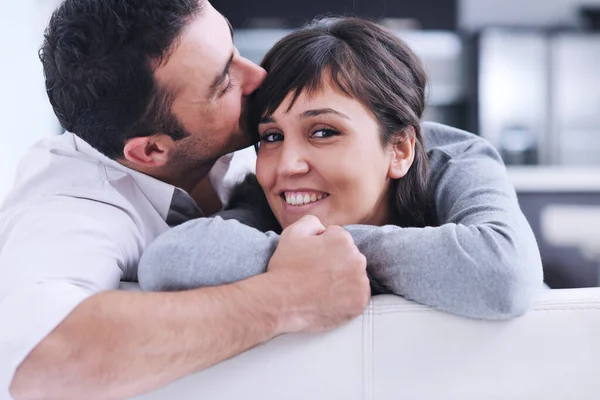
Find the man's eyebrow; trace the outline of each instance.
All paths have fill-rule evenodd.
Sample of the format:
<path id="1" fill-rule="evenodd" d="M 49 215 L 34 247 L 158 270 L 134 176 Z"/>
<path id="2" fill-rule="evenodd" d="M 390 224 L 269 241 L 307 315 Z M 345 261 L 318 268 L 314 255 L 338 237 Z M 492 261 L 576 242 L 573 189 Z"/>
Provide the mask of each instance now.
<path id="1" fill-rule="evenodd" d="M 211 85 L 210 86 L 210 97 L 214 97 L 218 88 L 220 87 L 225 80 L 226 77 L 229 72 L 230 67 L 233 60 L 234 54 L 232 53 L 230 57 L 222 71 L 219 75 L 215 77 Z"/>
<path id="2" fill-rule="evenodd" d="M 215 97 L 217 89 L 221 86 L 225 79 L 229 71 L 232 61 L 234 57 L 233 51 L 228 61 L 220 75 L 215 78 L 212 83 L 209 90 L 210 96 L 208 97 Z M 233 28 L 229 20 L 225 16 L 221 14 L 228 26 L 230 31 L 232 42 L 234 38 L 234 33 Z"/>
<path id="3" fill-rule="evenodd" d="M 350 120 L 351 118 L 347 115 L 341 112 L 335 110 L 331 108 L 321 108 L 323 109 L 318 109 L 308 110 L 300 114 L 300 118 L 307 118 L 314 117 L 325 114 L 333 114 L 343 118 L 346 119 Z"/>

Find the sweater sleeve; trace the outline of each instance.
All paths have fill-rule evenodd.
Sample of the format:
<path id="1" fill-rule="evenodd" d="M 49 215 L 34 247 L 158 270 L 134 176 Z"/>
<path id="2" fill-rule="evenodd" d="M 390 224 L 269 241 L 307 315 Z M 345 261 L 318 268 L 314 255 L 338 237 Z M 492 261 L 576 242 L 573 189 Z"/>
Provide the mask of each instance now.
<path id="1" fill-rule="evenodd" d="M 169 230 L 158 237 L 146 250 L 140 260 L 138 267 L 138 280 L 143 290 L 160 291 L 182 290 L 221 285 L 242 280 L 266 271 L 269 261 L 279 242 L 278 226 L 254 175 L 248 175 L 245 180 L 234 188 L 227 209 L 210 218 L 200 218 L 191 220 Z"/>
<path id="2" fill-rule="evenodd" d="M 515 317 L 523 313 L 530 307 L 537 292 L 543 285 L 542 264 L 535 237 L 519 206 L 515 192 L 509 181 L 504 164 L 493 147 L 483 139 L 471 135 L 454 154 L 443 151 L 433 151 L 430 155 L 432 170 L 433 210 L 439 226 L 420 228 L 402 228 L 394 226 L 376 227 L 354 225 L 346 227 L 367 259 L 370 275 L 384 290 L 432 307 L 468 317 L 491 319 L 503 319 Z"/>
<path id="3" fill-rule="evenodd" d="M 238 281 L 265 272 L 270 259 L 276 248 L 279 240 L 279 235 L 271 231 L 264 233 L 252 227 L 245 225 L 234 219 L 226 220 L 218 216 L 213 218 L 201 218 L 190 221 L 171 229 L 160 236 L 147 248 L 140 261 L 138 268 L 138 279 L 142 290 L 161 291 L 182 290 L 221 285 Z"/>

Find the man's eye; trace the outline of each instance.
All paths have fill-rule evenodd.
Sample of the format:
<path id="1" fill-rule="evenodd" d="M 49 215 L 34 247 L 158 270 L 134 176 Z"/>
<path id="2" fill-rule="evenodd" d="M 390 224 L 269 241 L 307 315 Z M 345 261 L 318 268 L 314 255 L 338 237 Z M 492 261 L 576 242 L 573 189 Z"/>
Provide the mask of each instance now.
<path id="1" fill-rule="evenodd" d="M 320 129 L 314 132 L 313 131 L 312 137 L 317 138 L 326 138 L 334 136 L 339 135 L 339 132 L 335 130 L 331 129 Z"/>
<path id="2" fill-rule="evenodd" d="M 234 86 L 233 80 L 229 77 L 228 85 L 221 91 L 221 96 L 225 95 L 225 94 L 231 90 Z"/>
<path id="3" fill-rule="evenodd" d="M 282 141 L 283 139 L 283 135 L 279 133 L 267 133 L 261 136 L 261 141 L 264 142 L 275 142 Z"/>

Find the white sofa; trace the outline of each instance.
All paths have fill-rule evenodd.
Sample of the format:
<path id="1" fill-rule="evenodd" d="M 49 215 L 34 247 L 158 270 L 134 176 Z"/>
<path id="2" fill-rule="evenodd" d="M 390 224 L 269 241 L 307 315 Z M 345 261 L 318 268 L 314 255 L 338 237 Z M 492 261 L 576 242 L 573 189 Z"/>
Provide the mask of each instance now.
<path id="1" fill-rule="evenodd" d="M 433 310 L 392 295 L 374 297 L 362 316 L 333 331 L 320 334 L 300 334 L 284 335 L 209 369 L 183 379 L 157 391 L 138 397 L 144 400 L 175 399 L 209 399 L 214 400 L 255 399 L 265 400 L 276 399 L 299 400 L 314 399 L 375 400 L 422 399 L 529 399 L 600 399 L 600 288 L 587 289 L 544 290 L 532 310 L 524 316 L 511 321 L 487 321 L 468 319 Z"/>

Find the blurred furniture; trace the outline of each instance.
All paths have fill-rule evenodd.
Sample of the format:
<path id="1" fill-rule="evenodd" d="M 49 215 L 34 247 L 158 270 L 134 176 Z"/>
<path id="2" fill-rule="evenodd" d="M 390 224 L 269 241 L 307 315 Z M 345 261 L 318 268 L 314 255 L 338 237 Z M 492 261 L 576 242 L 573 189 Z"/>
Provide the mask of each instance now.
<path id="1" fill-rule="evenodd" d="M 595 287 L 600 285 L 600 168 L 566 167 L 513 167 L 508 168 L 509 176 L 516 189 L 520 205 L 536 236 L 542 257 L 546 283 L 553 288 Z"/>
<path id="2" fill-rule="evenodd" d="M 182 379 L 162 389 L 137 397 L 142 400 L 207 398 L 212 400 L 269 399 L 304 400 L 309 399 L 380 400 L 415 399 L 424 400 L 515 399 L 542 400 L 565 399 L 597 399 L 600 394 L 600 381 L 597 377 L 600 341 L 600 289 L 578 289 L 574 290 L 543 290 L 532 310 L 524 316 L 511 321 L 487 321 L 468 319 L 441 312 L 389 295 L 374 297 L 364 314 L 334 331 L 318 334 L 294 334 L 284 335 L 204 371 Z"/>
<path id="3" fill-rule="evenodd" d="M 600 165 L 600 81 L 598 73 L 600 69 L 600 33 L 580 33 L 572 32 L 559 34 L 551 39 L 551 57 L 550 61 L 552 94 L 550 111 L 552 134 L 550 142 L 551 160 L 553 164 L 566 165 Z"/>
<path id="4" fill-rule="evenodd" d="M 264 28 L 266 23 L 271 27 L 281 27 L 296 28 L 319 15 L 350 15 L 377 19 L 382 18 L 399 18 L 413 20 L 420 28 L 438 30 L 453 30 L 457 27 L 458 11 L 458 0 L 422 0 L 418 1 L 406 0 L 371 0 L 367 1 L 347 0 L 315 0 L 293 1 L 254 0 L 250 3 L 240 0 L 212 0 L 212 5 L 229 19 L 234 28 Z"/>
<path id="5" fill-rule="evenodd" d="M 543 135 L 548 131 L 548 100 L 549 96 L 548 81 L 548 43 L 544 35 L 537 31 L 489 29 L 481 33 L 479 38 L 478 73 L 478 103 L 479 134 L 489 140 L 501 153 L 507 164 L 536 164 L 543 161 L 546 155 L 540 148 L 545 139 Z"/>
<path id="6" fill-rule="evenodd" d="M 478 106 L 479 134 L 489 140 L 502 154 L 507 164 L 533 164 L 579 166 L 600 166 L 600 81 L 597 74 L 600 69 L 600 34 L 568 31 L 559 32 L 525 29 L 492 28 L 483 30 L 479 36 L 478 45 Z"/>

